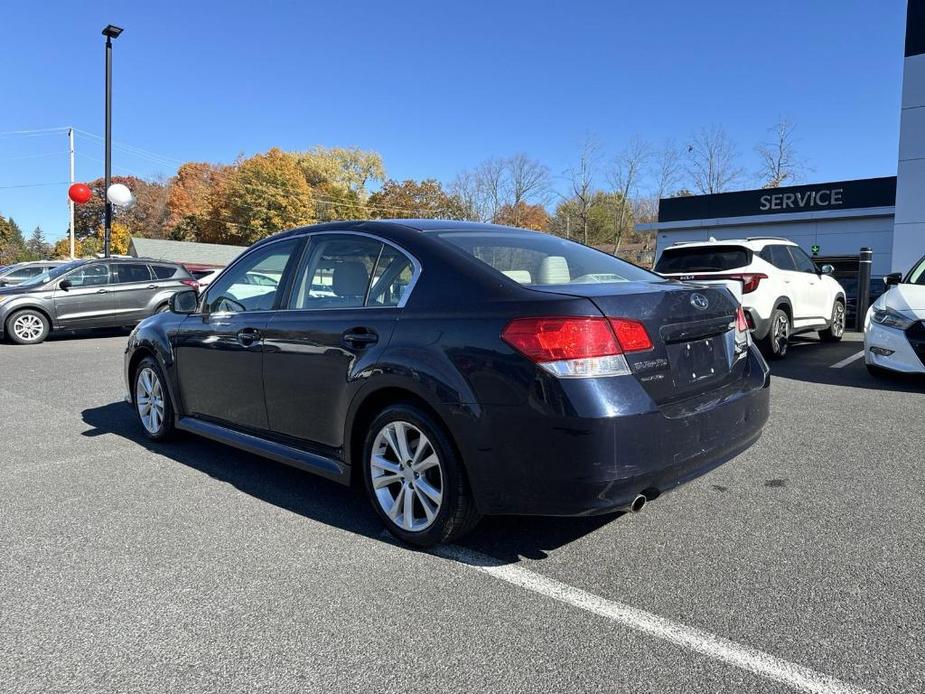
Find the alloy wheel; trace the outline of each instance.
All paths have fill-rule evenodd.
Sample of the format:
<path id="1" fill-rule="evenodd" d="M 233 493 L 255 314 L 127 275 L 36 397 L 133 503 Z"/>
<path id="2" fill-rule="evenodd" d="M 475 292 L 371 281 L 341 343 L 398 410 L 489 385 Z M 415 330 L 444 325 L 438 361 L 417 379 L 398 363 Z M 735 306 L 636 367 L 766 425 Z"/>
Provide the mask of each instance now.
<path id="1" fill-rule="evenodd" d="M 790 329 L 789 320 L 785 314 L 781 312 L 776 318 L 774 326 L 774 344 L 776 353 L 783 355 L 787 350 Z"/>
<path id="2" fill-rule="evenodd" d="M 406 531 L 417 532 L 425 530 L 433 524 L 443 503 L 444 487 L 443 469 L 436 449 L 424 433 L 417 427 L 407 422 L 398 420 L 387 423 L 375 437 L 369 462 L 372 485 L 378 503 L 385 514 L 395 525 Z"/>
<path id="3" fill-rule="evenodd" d="M 136 407 L 143 426 L 150 434 L 157 434 L 163 426 L 165 410 L 164 395 L 162 386 L 159 377 L 153 369 L 146 366 L 139 373 L 136 379 L 135 394 Z"/>
<path id="4" fill-rule="evenodd" d="M 846 310 L 844 305 L 840 301 L 835 304 L 834 314 L 831 328 L 831 332 L 834 337 L 840 337 L 844 334 L 846 321 Z"/>
<path id="5" fill-rule="evenodd" d="M 30 342 L 39 338 L 44 331 L 44 324 L 40 317 L 30 313 L 19 316 L 13 321 L 12 330 L 15 335 L 23 341 Z"/>

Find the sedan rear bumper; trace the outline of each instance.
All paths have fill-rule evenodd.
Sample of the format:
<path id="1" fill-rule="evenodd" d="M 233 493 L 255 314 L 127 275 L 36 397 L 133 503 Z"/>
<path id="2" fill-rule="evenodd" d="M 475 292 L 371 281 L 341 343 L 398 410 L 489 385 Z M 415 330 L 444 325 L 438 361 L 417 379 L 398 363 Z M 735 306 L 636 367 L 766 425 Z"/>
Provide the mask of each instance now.
<path id="1" fill-rule="evenodd" d="M 757 441 L 768 418 L 770 381 L 767 365 L 754 348 L 749 349 L 747 376 L 731 386 L 663 407 L 645 398 L 627 398 L 632 410 L 604 418 L 561 417 L 550 420 L 548 414 L 524 414 L 524 408 L 487 408 L 485 413 L 496 435 L 488 452 L 464 451 L 465 459 L 477 461 L 468 469 L 478 505 L 484 513 L 570 516 L 593 515 L 627 509 L 640 492 L 651 499 L 705 473 L 737 456 Z M 624 389 L 638 385 L 633 377 L 625 377 Z M 521 432 L 513 438 L 510 431 Z"/>

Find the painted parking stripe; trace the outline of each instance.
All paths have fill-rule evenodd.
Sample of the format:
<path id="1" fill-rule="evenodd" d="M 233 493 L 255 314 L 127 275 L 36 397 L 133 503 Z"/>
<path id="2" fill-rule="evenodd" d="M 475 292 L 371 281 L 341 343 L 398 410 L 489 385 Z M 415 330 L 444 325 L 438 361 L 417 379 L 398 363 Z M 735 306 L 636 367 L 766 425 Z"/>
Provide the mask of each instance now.
<path id="1" fill-rule="evenodd" d="M 830 366 L 830 368 L 842 368 L 856 361 L 864 356 L 864 351 L 862 350 Z"/>
<path id="2" fill-rule="evenodd" d="M 865 690 L 802 666 L 696 628 L 679 623 L 622 603 L 606 599 L 519 566 L 505 563 L 491 557 L 454 545 L 445 545 L 431 550 L 435 555 L 458 562 L 513 585 L 608 619 L 623 626 L 672 643 L 686 649 L 728 664 L 804 692 L 815 694 L 870 694 Z"/>

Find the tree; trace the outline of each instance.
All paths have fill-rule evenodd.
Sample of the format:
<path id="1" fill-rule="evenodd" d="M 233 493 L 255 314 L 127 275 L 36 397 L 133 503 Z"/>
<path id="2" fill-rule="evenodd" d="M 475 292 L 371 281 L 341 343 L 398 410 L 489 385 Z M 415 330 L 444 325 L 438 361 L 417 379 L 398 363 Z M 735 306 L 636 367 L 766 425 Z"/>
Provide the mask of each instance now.
<path id="1" fill-rule="evenodd" d="M 592 200 L 594 193 L 594 181 L 600 161 L 601 148 L 597 139 L 592 136 L 588 136 L 583 143 L 580 151 L 578 164 L 565 173 L 569 179 L 574 204 L 573 208 L 580 233 L 580 240 L 586 245 L 590 244 L 592 237 L 590 226 L 590 216 Z"/>
<path id="2" fill-rule="evenodd" d="M 782 185 L 796 183 L 801 177 L 806 167 L 802 158 L 797 154 L 795 145 L 796 141 L 794 136 L 795 124 L 784 117 L 780 117 L 775 125 L 767 131 L 772 134 L 771 139 L 756 146 L 755 150 L 759 156 L 761 164 L 757 174 L 764 188 L 776 188 Z"/>
<path id="3" fill-rule="evenodd" d="M 222 192 L 222 202 L 215 211 L 213 240 L 242 245 L 248 245 L 273 233 L 312 222 L 315 218 L 315 207 L 312 192 L 294 156 L 274 147 L 264 154 L 258 154 L 242 162 L 232 169 Z"/>
<path id="4" fill-rule="evenodd" d="M 688 171 L 695 189 L 702 194 L 710 194 L 724 192 L 742 180 L 743 170 L 739 164 L 739 156 L 737 147 L 722 127 L 714 125 L 708 128 L 702 128 L 692 137 L 687 154 Z"/>
<path id="5" fill-rule="evenodd" d="M 497 222 L 502 209 L 509 215 L 527 208 L 520 205 L 543 204 L 547 201 L 550 187 L 550 174 L 547 166 L 523 153 L 505 157 L 495 157 L 484 160 L 475 169 L 460 171 L 449 190 L 463 202 L 469 218 Z M 513 219 L 514 225 L 520 225 L 519 220 Z"/>
<path id="6" fill-rule="evenodd" d="M 546 209 L 540 204 L 532 205 L 522 201 L 514 205 L 504 204 L 496 214 L 495 223 L 540 231 L 544 231 L 548 228 L 550 219 Z"/>
<path id="7" fill-rule="evenodd" d="M 57 241 L 51 248 L 49 252 L 49 257 L 56 259 L 70 259 L 70 241 L 68 236 Z M 75 239 L 75 257 L 82 257 L 82 245 L 81 241 Z"/>
<path id="8" fill-rule="evenodd" d="M 319 221 L 330 221 L 340 219 L 364 219 L 370 216 L 366 203 L 369 193 L 366 187 L 367 183 L 385 179 L 385 171 L 380 153 L 353 148 L 328 148 L 317 146 L 295 156 L 315 199 L 316 215 Z"/>
<path id="9" fill-rule="evenodd" d="M 135 204 L 128 209 L 113 207 L 113 220 L 119 220 L 128 225 L 136 235 L 153 238 L 168 238 L 170 229 L 169 225 L 168 186 L 159 181 L 148 181 L 132 176 L 114 176 L 111 183 L 122 183 L 130 189 L 135 199 Z M 104 195 L 104 179 L 100 178 L 88 183 L 94 195 L 87 203 L 75 206 L 75 238 L 82 239 L 94 235 L 99 227 L 104 223 L 105 210 Z"/>
<path id="10" fill-rule="evenodd" d="M 26 254 L 25 241 L 24 241 L 21 230 L 12 218 L 7 219 L 0 215 L 0 265 L 11 264 L 26 259 Z"/>
<path id="11" fill-rule="evenodd" d="M 223 190 L 232 167 L 201 162 L 189 162 L 180 166 L 176 174 L 168 183 L 167 203 L 168 217 L 166 224 L 171 238 L 179 240 L 207 241 L 213 229 L 213 218 L 218 216 L 224 199 Z"/>
<path id="12" fill-rule="evenodd" d="M 615 158 L 608 176 L 613 190 L 613 199 L 616 204 L 614 212 L 613 249 L 613 255 L 618 255 L 620 244 L 624 235 L 626 227 L 632 216 L 632 212 L 629 208 L 631 195 L 635 197 L 640 179 L 645 165 L 652 154 L 649 145 L 638 136 L 633 138 L 627 148 L 618 154 Z"/>
<path id="13" fill-rule="evenodd" d="M 384 183 L 381 189 L 370 196 L 368 203 L 371 215 L 376 218 L 413 217 L 455 219 L 464 219 L 466 211 L 459 197 L 446 193 L 440 183 L 434 179 L 428 179 L 421 181 L 407 180 L 400 182 L 390 179 Z"/>
<path id="14" fill-rule="evenodd" d="M 581 226 L 577 228 L 581 240 L 587 232 L 587 246 L 601 246 L 610 244 L 614 236 L 615 227 L 618 216 L 614 212 L 620 209 L 622 201 L 618 194 L 595 190 L 583 201 L 576 196 L 560 201 L 547 227 L 550 232 L 560 236 L 576 238 L 576 220 L 581 220 Z"/>
<path id="15" fill-rule="evenodd" d="M 127 255 L 131 241 L 131 233 L 128 227 L 122 222 L 113 222 L 111 229 L 110 246 L 110 253 L 113 255 Z M 81 249 L 82 253 L 93 255 L 101 251 L 104 247 L 104 229 L 102 225 L 98 229 L 95 237 L 84 241 Z M 96 244 L 90 243 L 95 240 Z"/>
<path id="16" fill-rule="evenodd" d="M 25 246 L 29 256 L 35 260 L 40 260 L 47 257 L 50 249 L 46 241 L 44 233 L 40 226 L 36 226 Z"/>

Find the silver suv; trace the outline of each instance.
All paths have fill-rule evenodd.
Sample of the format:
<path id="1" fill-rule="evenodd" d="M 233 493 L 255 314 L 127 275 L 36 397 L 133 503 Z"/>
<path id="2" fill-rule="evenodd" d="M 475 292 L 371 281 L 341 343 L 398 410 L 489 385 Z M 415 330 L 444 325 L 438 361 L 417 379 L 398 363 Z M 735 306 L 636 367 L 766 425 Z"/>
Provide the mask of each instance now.
<path id="1" fill-rule="evenodd" d="M 111 259 L 76 260 L 48 270 L 14 287 L 0 288 L 0 338 L 6 336 L 17 344 L 36 344 L 42 342 L 52 330 L 65 330 L 133 325 L 148 316 L 167 309 L 169 297 L 178 291 L 198 287 L 198 283 L 182 265 L 144 259 Z"/>

